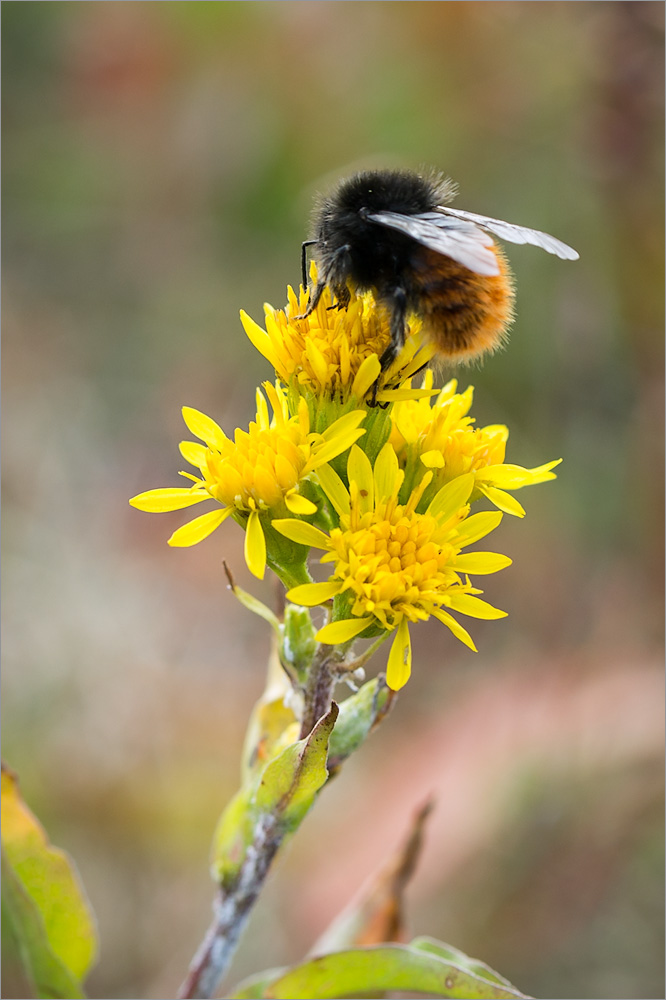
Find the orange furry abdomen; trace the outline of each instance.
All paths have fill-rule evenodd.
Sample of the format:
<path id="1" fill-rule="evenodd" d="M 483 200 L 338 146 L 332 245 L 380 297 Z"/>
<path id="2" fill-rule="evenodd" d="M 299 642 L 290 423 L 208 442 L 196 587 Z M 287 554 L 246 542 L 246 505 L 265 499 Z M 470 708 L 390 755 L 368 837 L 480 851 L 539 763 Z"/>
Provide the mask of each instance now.
<path id="1" fill-rule="evenodd" d="M 506 341 L 507 330 L 513 318 L 515 297 L 511 274 L 504 253 L 494 243 L 492 249 L 497 259 L 500 270 L 499 275 L 487 276 L 477 274 L 450 258 L 424 248 L 414 269 L 414 273 L 419 289 L 419 314 L 423 321 L 424 332 L 436 343 L 439 354 L 453 360 L 471 360 L 499 348 Z"/>

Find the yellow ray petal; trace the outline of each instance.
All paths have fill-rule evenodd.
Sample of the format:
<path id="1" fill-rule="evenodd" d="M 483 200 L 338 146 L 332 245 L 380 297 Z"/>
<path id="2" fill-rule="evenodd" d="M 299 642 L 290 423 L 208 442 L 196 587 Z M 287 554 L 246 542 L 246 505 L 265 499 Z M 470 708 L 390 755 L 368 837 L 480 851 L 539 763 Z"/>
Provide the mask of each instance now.
<path id="1" fill-rule="evenodd" d="M 173 547 L 188 547 L 198 543 L 210 535 L 232 512 L 232 508 L 227 507 L 214 510 L 194 519 L 175 531 L 168 540 L 168 544 Z"/>
<path id="2" fill-rule="evenodd" d="M 477 483 L 477 489 L 501 510 L 514 516 L 525 517 L 525 511 L 521 504 L 510 494 L 502 490 L 484 483 Z"/>
<path id="3" fill-rule="evenodd" d="M 310 515 L 316 513 L 317 509 L 316 505 L 306 498 L 296 492 L 285 495 L 285 503 L 290 512 L 296 515 Z"/>
<path id="4" fill-rule="evenodd" d="M 160 488 L 144 492 L 130 499 L 129 503 L 137 509 L 149 512 L 166 512 L 184 508 L 191 506 L 211 498 L 206 490 L 194 491 L 190 488 L 182 488 Z"/>
<path id="5" fill-rule="evenodd" d="M 263 579 L 266 565 L 266 542 L 258 511 L 252 511 L 248 520 L 245 538 L 245 557 L 246 563 L 251 572 L 259 579 Z"/>
<path id="6" fill-rule="evenodd" d="M 330 623 L 322 627 L 315 635 L 315 639 L 322 643 L 335 645 L 347 642 L 354 638 L 367 628 L 374 620 L 372 617 L 364 617 L 343 620 Z"/>
<path id="7" fill-rule="evenodd" d="M 457 544 L 468 545 L 484 537 L 496 528 L 501 522 L 503 515 L 501 511 L 486 511 L 469 516 L 456 527 L 456 534 L 455 539 Z"/>
<path id="8" fill-rule="evenodd" d="M 477 649 L 472 638 L 466 630 L 450 615 L 442 609 L 432 609 L 432 615 L 449 628 L 455 636 L 473 651 L 477 653 Z"/>
<path id="9" fill-rule="evenodd" d="M 182 415 L 187 427 L 194 435 L 207 443 L 220 449 L 228 439 L 218 424 L 211 418 L 196 409 L 185 406 L 182 409 Z"/>
<path id="10" fill-rule="evenodd" d="M 507 556 L 497 553 L 485 552 L 459 554 L 450 564 L 450 567 L 458 572 L 477 574 L 488 574 L 497 572 L 512 564 L 512 560 Z"/>
<path id="11" fill-rule="evenodd" d="M 338 580 L 316 583 L 304 584 L 295 587 L 289 590 L 286 595 L 288 599 L 293 603 L 311 607 L 322 604 L 329 600 L 340 592 L 343 586 L 342 581 Z"/>
<path id="12" fill-rule="evenodd" d="M 277 519 L 272 521 L 272 526 L 279 532 L 291 540 L 299 544 L 322 549 L 327 549 L 329 545 L 329 540 L 326 534 L 307 522 L 294 519 Z"/>
<path id="13" fill-rule="evenodd" d="M 332 504 L 337 513 L 341 516 L 348 515 L 350 510 L 350 498 L 349 493 L 342 480 L 329 464 L 325 464 L 318 468 L 316 474 L 322 487 Z"/>
<path id="14" fill-rule="evenodd" d="M 403 617 L 398 627 L 392 644 L 387 663 L 386 681 L 388 686 L 391 690 L 398 691 L 405 685 L 410 676 L 412 659 L 410 638 L 407 618 Z"/>
<path id="15" fill-rule="evenodd" d="M 494 607 L 487 602 L 469 594 L 461 593 L 457 593 L 449 591 L 446 602 L 449 607 L 464 614 L 481 619 L 492 620 L 506 617 L 507 613 Z"/>
<path id="16" fill-rule="evenodd" d="M 427 513 L 434 517 L 444 520 L 454 515 L 467 501 L 474 486 L 474 474 L 466 474 L 457 477 L 439 490 L 427 508 Z"/>

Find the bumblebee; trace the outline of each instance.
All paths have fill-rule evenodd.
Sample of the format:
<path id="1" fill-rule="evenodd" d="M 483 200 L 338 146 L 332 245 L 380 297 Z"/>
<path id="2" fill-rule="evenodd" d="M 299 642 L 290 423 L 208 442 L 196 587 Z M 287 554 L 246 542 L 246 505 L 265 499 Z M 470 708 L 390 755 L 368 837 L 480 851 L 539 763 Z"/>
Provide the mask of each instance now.
<path id="1" fill-rule="evenodd" d="M 388 369 L 404 344 L 409 314 L 419 317 L 440 358 L 455 361 L 469 361 L 501 346 L 513 316 L 514 289 L 506 258 L 492 237 L 519 244 L 533 244 L 561 258 L 575 261 L 579 255 L 575 250 L 546 233 L 450 207 L 457 188 L 450 180 L 411 172 L 382 170 L 359 173 L 341 182 L 329 197 L 324 198 L 315 214 L 313 238 L 303 243 L 303 284 L 307 286 L 306 263 L 308 247 L 312 247 L 319 274 L 304 318 L 315 309 L 326 286 L 331 288 L 338 308 L 346 308 L 350 300 L 350 288 L 361 293 L 370 290 L 389 311 L 391 340 L 380 360 L 383 372 Z"/>

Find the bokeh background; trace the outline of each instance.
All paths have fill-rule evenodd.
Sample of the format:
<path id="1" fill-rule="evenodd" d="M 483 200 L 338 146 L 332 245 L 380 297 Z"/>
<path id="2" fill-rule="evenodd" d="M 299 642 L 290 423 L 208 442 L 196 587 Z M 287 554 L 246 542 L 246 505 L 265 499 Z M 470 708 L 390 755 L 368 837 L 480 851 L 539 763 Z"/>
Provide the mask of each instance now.
<path id="1" fill-rule="evenodd" d="M 436 797 L 420 868 L 407 896 L 410 931 L 434 935 L 488 961 L 526 992 L 539 997 L 662 997 L 663 991 L 662 361 L 663 243 L 663 4 L 656 2 L 17 2 L 2 4 L 3 110 L 4 754 L 54 841 L 74 854 L 98 918 L 103 952 L 88 982 L 91 997 L 173 997 L 210 916 L 209 845 L 216 817 L 235 789 L 246 716 L 262 688 L 269 632 L 226 591 L 220 565 L 226 557 L 241 584 L 273 603 L 273 586 L 249 579 L 242 557 L 242 533 L 230 523 L 195 550 L 170 550 L 164 543 L 183 515 L 146 515 L 128 507 L 127 498 L 152 486 L 177 484 L 182 403 L 201 408 L 229 430 L 252 419 L 254 387 L 272 373 L 243 336 L 239 308 L 261 320 L 263 302 L 284 303 L 286 284 L 296 282 L 313 194 L 360 165 L 438 166 L 460 183 L 459 206 L 550 231 L 580 250 L 576 265 L 521 246 L 509 248 L 518 288 L 518 314 L 509 347 L 480 368 L 457 372 L 461 385 L 475 384 L 477 421 L 511 426 L 509 459 L 528 466 L 563 456 L 558 482 L 525 491 L 525 521 L 505 518 L 495 543 L 515 564 L 487 582 L 489 599 L 511 612 L 505 622 L 473 622 L 480 653 L 475 657 L 435 622 L 416 631 L 416 672 L 391 716 L 325 793 L 278 865 L 250 925 L 225 989 L 251 971 L 296 961 L 400 840 L 427 794 Z M 3 996 L 27 995 L 8 943 Z"/>

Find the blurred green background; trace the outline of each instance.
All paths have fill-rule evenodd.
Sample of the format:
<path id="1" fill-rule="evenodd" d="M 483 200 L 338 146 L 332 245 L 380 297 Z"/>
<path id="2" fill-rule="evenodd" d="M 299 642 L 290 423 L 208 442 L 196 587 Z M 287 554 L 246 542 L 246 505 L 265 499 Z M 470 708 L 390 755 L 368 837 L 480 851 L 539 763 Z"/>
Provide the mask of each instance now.
<path id="1" fill-rule="evenodd" d="M 655 2 L 56 2 L 2 4 L 3 126 L 4 753 L 54 841 L 74 854 L 99 920 L 103 954 L 89 981 L 91 997 L 173 997 L 210 916 L 209 843 L 218 813 L 235 789 L 245 720 L 262 687 L 269 633 L 226 592 L 220 562 L 229 560 L 240 583 L 272 603 L 274 590 L 247 577 L 240 531 L 230 523 L 195 550 L 170 550 L 164 543 L 183 515 L 147 516 L 128 507 L 127 498 L 147 488 L 177 483 L 182 404 L 201 408 L 229 430 L 252 419 L 254 386 L 272 374 L 241 332 L 239 308 L 261 320 L 263 302 L 284 303 L 286 283 L 295 283 L 314 192 L 361 165 L 437 166 L 460 183 L 458 206 L 552 232 L 580 250 L 576 265 L 521 246 L 508 248 L 518 288 L 518 314 L 508 349 L 479 368 L 457 372 L 462 387 L 474 383 L 477 421 L 510 425 L 509 460 L 529 466 L 563 456 L 558 482 L 525 491 L 526 520 L 505 519 L 495 543 L 515 564 L 487 585 L 488 598 L 511 613 L 506 622 L 474 622 L 476 657 L 434 623 L 416 631 L 416 672 L 387 722 L 327 790 L 277 868 L 255 913 L 227 984 L 257 969 L 296 961 L 402 837 L 413 812 L 431 792 L 436 798 L 425 853 L 408 898 L 411 931 L 436 936 L 484 959 L 533 996 L 598 998 L 663 996 L 662 400 L 663 396 L 663 4 Z M 10 946 L 5 951 L 4 996 L 27 995 Z"/>

